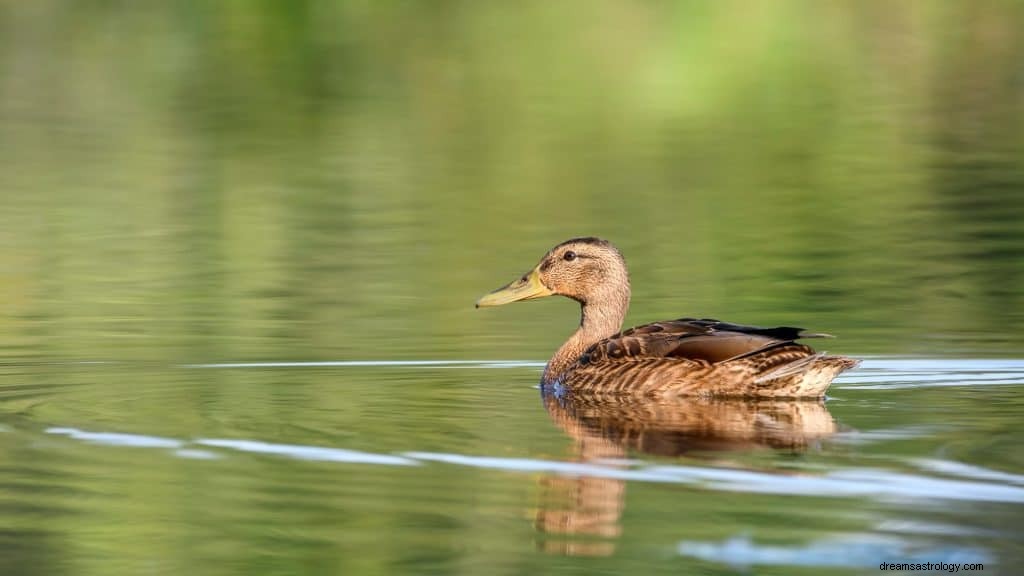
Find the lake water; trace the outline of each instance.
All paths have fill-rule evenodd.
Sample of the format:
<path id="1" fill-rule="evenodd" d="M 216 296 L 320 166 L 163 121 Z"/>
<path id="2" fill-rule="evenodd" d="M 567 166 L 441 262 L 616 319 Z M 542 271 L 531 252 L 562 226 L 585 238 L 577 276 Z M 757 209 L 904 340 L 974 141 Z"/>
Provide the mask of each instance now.
<path id="1" fill-rule="evenodd" d="M 903 3 L 591 2 L 354 2 L 82 4 L 41 0 L 0 6 L 0 574 L 85 576 L 115 574 L 735 574 L 877 574 L 880 562 L 984 564 L 984 573 L 1016 574 L 1024 563 L 1024 79 L 1024 5 L 1015 2 Z M 864 359 L 830 389 L 828 402 L 570 404 L 543 397 L 536 387 L 543 364 L 578 322 L 576 305 L 556 299 L 475 311 L 477 297 L 521 275 L 558 241 L 587 234 L 614 240 L 630 265 L 634 300 L 627 324 L 694 315 L 758 325 L 794 325 L 837 335 L 826 350 Z"/>
<path id="2" fill-rule="evenodd" d="M 1013 573 L 1024 549 L 1024 456 L 1019 443 L 1024 361 L 871 357 L 835 385 L 827 402 L 684 401 L 673 404 L 564 405 L 543 399 L 535 386 L 541 364 L 521 361 L 180 365 L 58 364 L 6 365 L 0 390 L 0 425 L 3 574 L 456 573 L 529 573 L 559 569 L 583 573 L 730 573 L 734 571 L 872 573 L 881 561 L 984 563 L 986 573 Z"/>

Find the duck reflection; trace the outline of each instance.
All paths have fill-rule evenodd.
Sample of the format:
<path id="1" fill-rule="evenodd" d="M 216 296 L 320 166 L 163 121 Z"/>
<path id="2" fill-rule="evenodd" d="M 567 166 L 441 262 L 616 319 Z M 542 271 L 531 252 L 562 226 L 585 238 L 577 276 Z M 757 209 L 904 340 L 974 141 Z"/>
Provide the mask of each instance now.
<path id="1" fill-rule="evenodd" d="M 615 398 L 605 399 L 561 397 L 545 393 L 543 402 L 552 419 L 574 440 L 572 461 L 626 467 L 630 452 L 671 457 L 686 455 L 691 457 L 714 458 L 727 451 L 745 451 L 761 449 L 803 450 L 837 431 L 837 424 L 821 401 L 740 400 L 689 398 L 648 400 Z M 540 502 L 535 514 L 535 528 L 542 537 L 539 547 L 550 553 L 573 555 L 608 555 L 614 552 L 614 540 L 622 531 L 619 521 L 623 510 L 626 485 L 624 480 L 602 477 L 572 477 L 548 475 L 540 479 Z"/>

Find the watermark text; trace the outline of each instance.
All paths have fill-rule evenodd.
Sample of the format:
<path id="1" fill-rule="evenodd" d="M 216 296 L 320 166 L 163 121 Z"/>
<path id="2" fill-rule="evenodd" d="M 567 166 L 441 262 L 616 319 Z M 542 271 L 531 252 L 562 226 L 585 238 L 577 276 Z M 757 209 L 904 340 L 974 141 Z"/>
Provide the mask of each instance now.
<path id="1" fill-rule="evenodd" d="M 918 562 L 909 562 L 905 563 L 893 562 L 882 562 L 879 566 L 879 570 L 888 571 L 937 571 L 953 573 L 979 571 L 984 571 L 983 563 Z"/>

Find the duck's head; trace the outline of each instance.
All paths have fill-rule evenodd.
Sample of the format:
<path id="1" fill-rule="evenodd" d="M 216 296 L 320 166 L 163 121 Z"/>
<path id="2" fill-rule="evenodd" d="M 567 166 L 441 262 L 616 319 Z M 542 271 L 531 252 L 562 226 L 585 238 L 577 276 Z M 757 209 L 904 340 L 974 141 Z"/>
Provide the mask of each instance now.
<path id="1" fill-rule="evenodd" d="M 629 279 L 624 259 L 618 250 L 609 242 L 598 238 L 589 237 L 571 239 L 551 248 L 531 271 L 514 281 L 480 298 L 476 303 L 477 307 L 496 306 L 554 295 L 562 295 L 578 301 L 582 304 L 612 302 L 619 306 L 623 299 L 628 306 L 629 292 Z"/>

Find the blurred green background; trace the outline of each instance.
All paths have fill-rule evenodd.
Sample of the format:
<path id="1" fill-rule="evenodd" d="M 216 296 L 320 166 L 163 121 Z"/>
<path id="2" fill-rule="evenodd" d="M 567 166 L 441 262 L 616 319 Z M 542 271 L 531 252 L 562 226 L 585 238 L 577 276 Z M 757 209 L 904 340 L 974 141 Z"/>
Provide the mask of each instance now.
<path id="1" fill-rule="evenodd" d="M 915 551 L 984 550 L 988 572 L 1021 566 L 1021 361 L 976 359 L 1023 355 L 1024 330 L 1024 2 L 1016 1 L 419 1 L 96 1 L 0 0 L 0 572 L 25 575 L 442 573 L 733 574 L 735 545 L 713 561 L 680 557 L 679 542 L 736 542 L 753 550 L 803 550 L 824 539 L 862 536 L 875 543 L 838 559 L 796 555 L 756 573 L 818 574 L 822 563 L 850 574 Z M 180 363 L 354 360 L 545 360 L 577 324 L 577 306 L 554 299 L 493 310 L 474 310 L 476 298 L 527 271 L 557 241 L 594 234 L 616 242 L 632 268 L 632 324 L 681 316 L 715 317 L 742 323 L 795 325 L 837 334 L 828 351 L 856 355 L 909 354 L 916 360 L 871 359 L 839 381 L 818 423 L 839 431 L 835 439 L 784 451 L 759 445 L 666 458 L 582 434 L 577 422 L 549 418 L 537 399 L 538 365 L 182 369 Z M 694 475 L 673 481 L 613 480 L 619 464 L 597 480 L 557 467 L 585 458 L 595 443 L 638 467 L 676 464 Z M 309 458 L 311 447 L 363 451 L 374 457 L 427 451 L 409 467 Z M 732 472 L 765 474 L 764 486 L 712 481 Z M 765 425 L 743 409 L 711 427 Z M 212 448 L 201 438 L 248 442 L 251 451 Z M 590 515 L 604 520 L 602 539 L 586 534 Z M 436 462 L 438 456 L 470 459 L 466 466 Z M 686 454 L 687 437 L 664 441 Z"/>
<path id="2" fill-rule="evenodd" d="M 834 352 L 1019 355 L 1024 329 L 1024 4 L 1014 1 L 944 2 L 666 2 L 660 1 L 472 2 L 245 2 L 0 2 L 0 356 L 11 358 L 180 361 L 322 359 L 507 358 L 543 360 L 574 327 L 577 311 L 569 302 L 529 304 L 511 311 L 474 311 L 474 299 L 528 269 L 551 245 L 575 235 L 601 235 L 618 244 L 631 266 L 635 298 L 630 324 L 691 314 L 749 323 L 787 323 L 840 334 Z"/>

